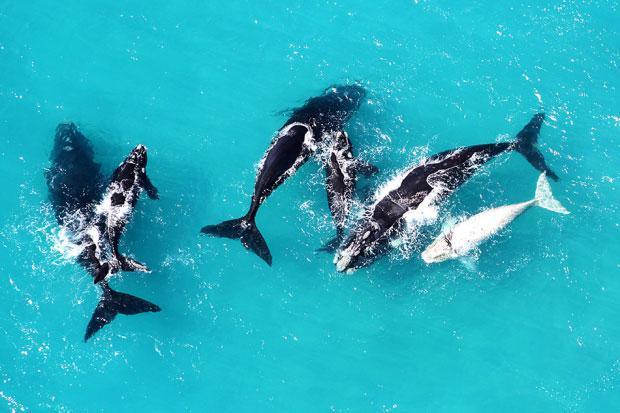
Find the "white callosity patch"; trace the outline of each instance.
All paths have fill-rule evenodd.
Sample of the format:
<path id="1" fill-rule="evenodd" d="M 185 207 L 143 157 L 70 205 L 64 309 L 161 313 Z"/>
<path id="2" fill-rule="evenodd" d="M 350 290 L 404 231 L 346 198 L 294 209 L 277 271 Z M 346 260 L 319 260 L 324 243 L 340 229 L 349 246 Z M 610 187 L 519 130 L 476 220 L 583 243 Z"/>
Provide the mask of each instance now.
<path id="1" fill-rule="evenodd" d="M 439 262 L 468 254 L 483 242 L 499 232 L 530 207 L 536 205 L 552 211 L 565 214 L 569 213 L 553 196 L 548 182 L 543 172 L 538 180 L 535 199 L 524 202 L 485 210 L 455 225 L 450 229 L 444 232 L 426 248 L 421 257 L 428 263 Z"/>

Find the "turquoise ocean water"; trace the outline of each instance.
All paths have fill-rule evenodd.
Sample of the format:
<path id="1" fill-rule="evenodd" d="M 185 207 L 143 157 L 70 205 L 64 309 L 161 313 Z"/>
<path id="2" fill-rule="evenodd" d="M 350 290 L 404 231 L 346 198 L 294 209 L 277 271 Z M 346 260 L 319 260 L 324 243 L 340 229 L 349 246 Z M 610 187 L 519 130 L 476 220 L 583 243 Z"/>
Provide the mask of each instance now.
<path id="1" fill-rule="evenodd" d="M 0 411 L 412 412 L 422 411 L 618 411 L 620 404 L 620 262 L 617 182 L 620 178 L 619 9 L 618 1 L 332 1 L 126 2 L 62 1 L 2 1 L 0 9 Z M 278 112 L 299 105 L 331 84 L 359 81 L 369 94 L 347 128 L 358 153 L 381 168 L 380 175 L 359 185 L 374 188 L 421 157 L 457 146 L 508 140 L 540 109 L 548 114 L 540 136 L 541 149 L 561 179 L 552 190 L 573 214 L 567 216 L 531 209 L 482 249 L 474 271 L 456 261 L 430 266 L 419 260 L 419 247 L 408 242 L 372 266 L 348 276 L 336 272 L 330 255 L 314 253 L 333 233 L 319 164 L 311 161 L 265 202 L 256 220 L 274 255 L 271 269 L 233 240 L 201 237 L 199 227 L 243 215 L 249 205 L 256 165 L 285 117 Z M 75 121 L 92 143 L 106 175 L 140 142 L 149 148 L 149 173 L 162 198 L 154 202 L 143 196 L 120 247 L 152 267 L 153 274 L 126 273 L 110 281 L 116 289 L 151 300 L 164 308 L 161 313 L 119 317 L 86 344 L 81 338 L 100 294 L 85 270 L 63 256 L 44 178 L 57 123 Z M 456 192 L 443 207 L 441 218 L 468 215 L 483 209 L 532 198 L 538 173 L 516 153 L 498 158 Z M 437 222 L 419 240 L 425 246 L 442 226 Z"/>

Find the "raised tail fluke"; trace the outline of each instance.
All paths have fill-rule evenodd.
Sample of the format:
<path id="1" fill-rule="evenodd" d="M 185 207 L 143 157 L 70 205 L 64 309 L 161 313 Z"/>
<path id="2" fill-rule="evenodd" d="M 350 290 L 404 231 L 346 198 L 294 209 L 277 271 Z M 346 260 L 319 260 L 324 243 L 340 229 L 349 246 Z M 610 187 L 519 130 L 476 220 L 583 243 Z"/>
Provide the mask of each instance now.
<path id="1" fill-rule="evenodd" d="M 132 315 L 147 312 L 158 312 L 162 309 L 157 305 L 140 298 L 113 290 L 106 283 L 102 283 L 103 293 L 87 327 L 84 339 L 85 343 L 90 338 L 98 331 L 113 320 L 119 314 Z"/>
<path id="2" fill-rule="evenodd" d="M 266 242 L 253 220 L 245 217 L 226 221 L 216 225 L 209 225 L 202 228 L 200 232 L 210 235 L 220 237 L 224 237 L 232 239 L 239 239 L 244 247 L 252 251 L 271 266 L 272 262 L 272 257 Z"/>
<path id="3" fill-rule="evenodd" d="M 559 179 L 557 175 L 550 169 L 546 163 L 543 155 L 536 146 L 541 127 L 545 117 L 544 113 L 535 114 L 530 121 L 517 135 L 514 148 L 525 157 L 528 162 L 535 168 L 541 172 L 544 172 L 555 181 Z"/>
<path id="4" fill-rule="evenodd" d="M 537 184 L 535 196 L 536 205 L 542 208 L 555 212 L 563 214 L 568 214 L 570 213 L 559 201 L 555 199 L 552 193 L 551 187 L 548 181 L 547 181 L 545 173 L 542 173 L 538 179 Z"/>

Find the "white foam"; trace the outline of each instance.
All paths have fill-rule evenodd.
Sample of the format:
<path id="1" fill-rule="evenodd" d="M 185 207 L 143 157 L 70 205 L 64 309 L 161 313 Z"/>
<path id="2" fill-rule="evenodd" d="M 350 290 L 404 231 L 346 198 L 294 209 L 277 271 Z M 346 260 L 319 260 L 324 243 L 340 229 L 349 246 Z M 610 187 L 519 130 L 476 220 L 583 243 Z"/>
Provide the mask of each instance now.
<path id="1" fill-rule="evenodd" d="M 436 188 L 431 191 L 424 199 L 417 208 L 407 211 L 403 216 L 408 228 L 412 230 L 424 225 L 429 225 L 437 221 L 439 210 L 438 202 L 443 189 L 441 188 Z"/>
<path id="2" fill-rule="evenodd" d="M 52 250 L 60 253 L 63 258 L 68 261 L 73 261 L 82 252 L 83 248 L 80 244 L 75 243 L 72 239 L 72 234 L 65 227 L 61 227 L 56 231 L 54 231 L 52 237 L 53 237 Z"/>
<path id="3" fill-rule="evenodd" d="M 132 190 L 139 178 L 135 176 L 132 188 L 126 191 L 123 190 L 120 184 L 115 182 L 111 183 L 106 192 L 102 201 L 95 207 L 95 213 L 100 216 L 104 216 L 106 219 L 106 225 L 109 227 L 113 227 L 117 226 L 119 222 L 125 222 L 132 211 L 131 204 L 134 197 L 134 191 Z M 112 206 L 112 196 L 116 193 L 123 193 L 125 197 L 123 204 L 116 206 Z"/>

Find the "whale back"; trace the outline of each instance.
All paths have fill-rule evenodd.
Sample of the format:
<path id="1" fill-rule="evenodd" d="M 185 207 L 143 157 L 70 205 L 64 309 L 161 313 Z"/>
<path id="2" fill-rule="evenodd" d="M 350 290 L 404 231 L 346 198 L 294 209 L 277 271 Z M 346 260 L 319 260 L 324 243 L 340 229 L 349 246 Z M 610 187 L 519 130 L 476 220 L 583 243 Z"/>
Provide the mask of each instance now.
<path id="1" fill-rule="evenodd" d="M 60 224 L 66 224 L 68 219 L 73 216 L 79 211 L 86 213 L 91 213 L 92 205 L 100 199 L 104 188 L 104 179 L 100 170 L 100 164 L 94 161 L 94 152 L 90 141 L 81 133 L 73 123 L 64 123 L 57 126 L 54 144 L 50 157 L 51 165 L 45 172 L 49 193 L 49 198 L 54 210 L 57 219 Z"/>
<path id="2" fill-rule="evenodd" d="M 315 130 L 316 139 L 320 140 L 325 133 L 340 131 L 353 114 L 360 107 L 362 100 L 366 95 L 365 89 L 358 85 L 335 85 L 326 89 L 322 95 L 310 98 L 300 107 L 293 109 L 290 116 L 285 125 L 296 122 L 304 123 L 312 125 Z"/>

